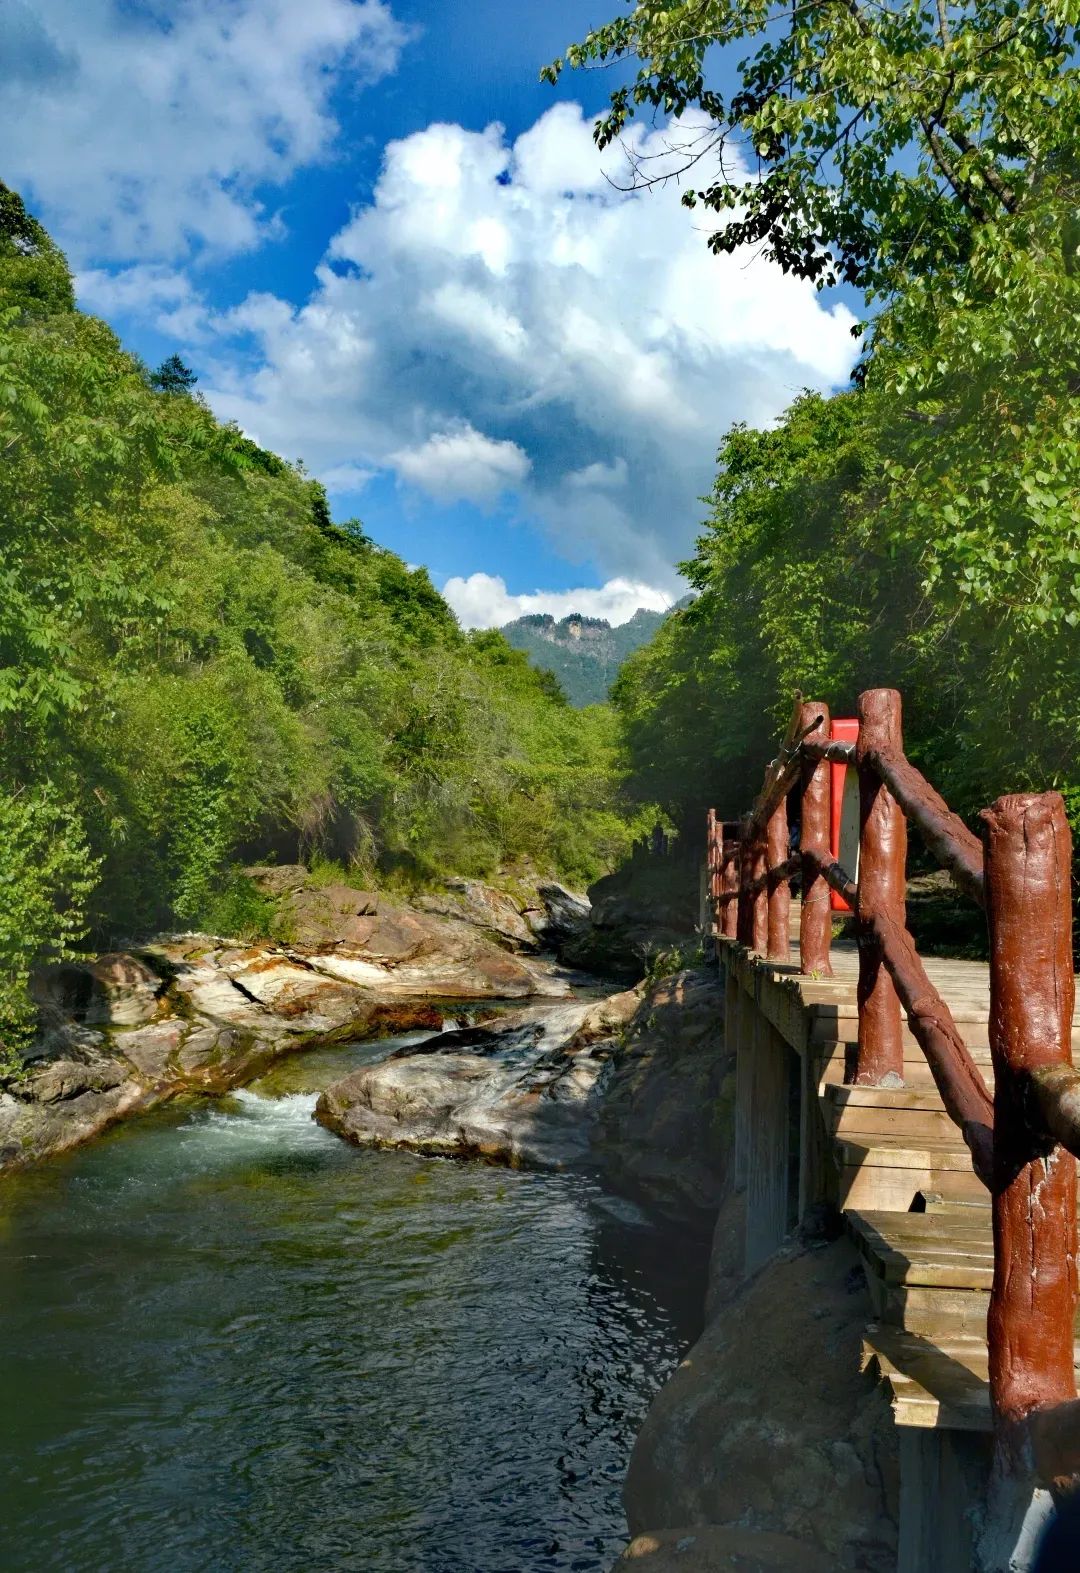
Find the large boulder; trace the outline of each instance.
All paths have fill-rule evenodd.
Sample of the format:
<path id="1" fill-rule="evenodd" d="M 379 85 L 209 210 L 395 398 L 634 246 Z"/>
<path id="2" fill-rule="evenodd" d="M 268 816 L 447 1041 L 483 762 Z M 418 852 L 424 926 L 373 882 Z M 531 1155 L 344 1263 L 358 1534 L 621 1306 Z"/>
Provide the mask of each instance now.
<path id="1" fill-rule="evenodd" d="M 243 870 L 244 875 L 252 881 L 263 895 L 274 900 L 278 900 L 308 884 L 311 876 L 306 866 L 301 864 L 289 865 L 261 865 L 248 867 Z"/>
<path id="2" fill-rule="evenodd" d="M 898 1503 L 897 1433 L 881 1387 L 860 1374 L 862 1334 L 872 1311 L 854 1247 L 844 1240 L 790 1249 L 725 1297 L 715 1297 L 707 1330 L 651 1406 L 635 1446 L 623 1496 L 632 1533 L 657 1538 L 670 1561 L 672 1533 L 687 1534 L 685 1526 L 714 1526 L 796 1538 L 811 1548 L 805 1567 L 818 1566 L 822 1557 L 835 1570 L 895 1573 Z M 659 1554 L 654 1565 L 665 1570 L 668 1564 Z"/>
<path id="3" fill-rule="evenodd" d="M 682 1222 L 710 1230 L 728 1182 L 736 1065 L 723 1040 L 723 989 L 712 972 L 684 971 L 658 982 L 636 997 L 633 1015 L 622 1025 L 619 1045 L 610 1056 L 592 1136 L 593 1154 L 611 1182 Z"/>
<path id="4" fill-rule="evenodd" d="M 653 857 L 646 855 L 637 857 L 589 887 L 589 923 L 577 927 L 560 942 L 559 953 L 568 964 L 604 975 L 636 980 L 646 973 L 653 958 L 662 952 L 689 947 L 695 942 L 699 914 L 697 905 L 698 875 L 696 863 L 673 856 Z"/>
<path id="5" fill-rule="evenodd" d="M 65 1089 L 70 1095 L 52 1096 L 57 1083 L 45 1081 L 39 1084 L 49 1101 L 35 1100 L 32 1088 L 25 1089 L 23 1096 L 16 1096 L 10 1089 L 0 1092 L 0 1168 L 19 1167 L 45 1156 L 59 1153 L 90 1139 L 129 1114 L 149 1105 L 146 1088 L 137 1077 L 124 1075 L 122 1067 L 118 1076 L 106 1078 L 114 1084 L 89 1085 L 89 1076 L 80 1090 L 78 1080 L 67 1081 Z"/>
<path id="6" fill-rule="evenodd" d="M 319 886 L 301 885 L 289 889 L 279 901 L 275 928 L 289 944 L 304 949 L 338 946 L 362 949 L 370 943 L 378 926 L 380 899 L 376 894 L 341 884 Z M 403 955 L 418 947 L 421 935 L 394 936 L 392 923 L 388 941 L 395 954 Z"/>
<path id="7" fill-rule="evenodd" d="M 39 1062 L 30 1068 L 24 1085 L 27 1098 L 42 1105 L 66 1102 L 88 1093 L 110 1092 L 125 1080 L 124 1068 L 116 1061 L 104 1057 L 93 1061 L 70 1059 L 58 1059 Z"/>
<path id="8" fill-rule="evenodd" d="M 607 1055 L 595 1039 L 578 1037 L 593 1007 L 580 1002 L 504 1019 L 481 1030 L 455 1031 L 354 1073 L 323 1091 L 315 1115 L 325 1127 L 360 1145 L 404 1148 L 423 1153 L 482 1158 L 515 1166 L 524 1164 L 560 1168 L 589 1161 L 589 1131 L 594 1113 L 590 1098 Z"/>
<path id="9" fill-rule="evenodd" d="M 35 1000 L 48 1024 L 69 1019 L 89 1026 L 124 1027 L 139 1025 L 151 1020 L 160 1013 L 165 986 L 162 979 L 148 963 L 136 955 L 121 952 L 100 955 L 81 963 L 66 962 L 42 968 L 35 977 L 33 988 Z"/>
<path id="10" fill-rule="evenodd" d="M 601 1170 L 615 1187 L 701 1233 L 711 1225 L 725 1181 L 734 1073 L 721 1041 L 721 990 L 706 974 L 684 973 L 653 986 L 450 1031 L 345 1077 L 322 1094 L 316 1118 L 346 1139 L 361 1144 L 549 1167 L 582 1166 Z"/>
<path id="11" fill-rule="evenodd" d="M 525 918 L 533 932 L 544 945 L 559 951 L 587 932 L 591 917 L 591 905 L 587 897 L 575 894 L 557 882 L 542 882 L 537 885 L 537 903 L 525 909 Z"/>
<path id="12" fill-rule="evenodd" d="M 523 914 L 524 909 L 511 895 L 475 880 L 465 879 L 450 879 L 445 882 L 441 892 L 418 895 L 413 904 L 420 910 L 468 924 L 478 929 L 496 943 L 512 950 L 534 951 L 538 948 L 536 935 Z"/>

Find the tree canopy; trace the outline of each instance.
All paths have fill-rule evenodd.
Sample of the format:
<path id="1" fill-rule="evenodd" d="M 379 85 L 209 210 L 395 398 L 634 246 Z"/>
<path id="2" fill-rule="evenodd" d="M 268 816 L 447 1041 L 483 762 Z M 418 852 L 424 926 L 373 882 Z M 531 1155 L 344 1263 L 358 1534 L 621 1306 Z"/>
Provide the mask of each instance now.
<path id="1" fill-rule="evenodd" d="M 165 359 L 151 376 L 150 384 L 156 391 L 168 393 L 188 393 L 196 384 L 198 379 L 194 371 L 188 367 L 179 354 L 174 353 Z"/>
<path id="2" fill-rule="evenodd" d="M 683 156 L 661 160 L 660 178 L 669 178 L 673 163 L 690 183 L 683 198 L 720 216 L 710 244 L 723 252 L 753 242 L 784 268 L 824 285 L 842 280 L 873 291 L 893 292 L 914 274 L 951 272 L 967 263 L 976 231 L 1016 216 L 1035 187 L 1074 180 L 1080 94 L 1075 63 L 1078 14 L 1070 0 L 1038 6 L 1015 0 L 994 4 L 915 0 L 639 0 L 626 15 L 595 29 L 543 73 L 553 82 L 563 69 L 633 61 L 634 79 L 615 88 L 595 133 L 602 148 L 621 137 L 633 117 L 644 111 L 672 120 L 671 141 Z M 720 89 L 727 66 L 736 84 L 729 94 Z M 639 161 L 635 177 L 647 183 L 653 170 Z"/>

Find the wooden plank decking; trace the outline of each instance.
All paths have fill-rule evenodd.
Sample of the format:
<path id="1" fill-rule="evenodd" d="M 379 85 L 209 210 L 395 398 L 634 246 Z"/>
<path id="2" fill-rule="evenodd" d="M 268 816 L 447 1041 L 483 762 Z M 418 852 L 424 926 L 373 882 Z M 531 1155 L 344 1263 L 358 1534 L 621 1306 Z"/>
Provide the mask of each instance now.
<path id="1" fill-rule="evenodd" d="M 800 1059 L 802 1089 L 800 1198 L 837 1202 L 863 1260 L 876 1319 L 866 1329 L 863 1361 L 887 1382 L 897 1425 L 982 1433 L 990 1429 L 985 1320 L 993 1269 L 989 1198 L 973 1172 L 968 1151 L 946 1113 L 922 1053 L 905 1027 L 904 1087 L 887 1089 L 844 1086 L 845 1056 L 857 1037 L 856 986 L 859 960 L 853 942 L 833 944 L 831 980 L 799 975 L 797 939 L 790 964 L 771 963 L 722 936 L 716 940 L 727 976 L 752 1002 L 773 1044 L 780 1039 Z M 994 1085 L 988 1038 L 989 968 L 978 962 L 926 958 L 926 973 L 950 1006 L 960 1031 L 989 1088 Z M 762 1053 L 760 1027 L 752 1044 L 740 1038 L 740 1100 L 745 1142 L 754 1147 L 753 1083 L 743 1070 L 743 1054 Z M 821 1122 L 815 1145 L 805 1105 L 812 1096 Z M 727 1018 L 745 1033 L 748 1016 L 745 1008 Z M 1073 1024 L 1073 1051 L 1080 1049 L 1080 1013 Z M 760 1241 L 747 1257 L 761 1260 Z"/>

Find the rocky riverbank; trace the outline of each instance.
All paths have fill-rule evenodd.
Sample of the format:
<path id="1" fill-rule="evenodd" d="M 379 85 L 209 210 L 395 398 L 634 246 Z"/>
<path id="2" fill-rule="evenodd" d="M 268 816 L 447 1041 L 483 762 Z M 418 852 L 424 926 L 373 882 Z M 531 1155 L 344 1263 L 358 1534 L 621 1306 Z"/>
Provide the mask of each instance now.
<path id="1" fill-rule="evenodd" d="M 588 904 L 556 885 L 541 886 L 534 899 L 517 900 L 475 882 L 459 881 L 408 906 L 344 885 L 316 885 L 303 867 L 250 869 L 252 880 L 276 903 L 278 939 L 245 945 L 205 934 L 166 938 L 126 951 L 49 969 L 35 981 L 42 1031 L 26 1055 L 23 1070 L 0 1087 L 0 1169 L 22 1165 L 85 1141 L 119 1120 L 184 1093 L 219 1093 L 254 1077 L 272 1058 L 310 1045 L 422 1029 L 437 1031 L 466 1007 L 487 1001 L 568 1000 L 578 978 L 558 964 L 550 949 L 570 927 L 588 922 Z"/>
<path id="2" fill-rule="evenodd" d="M 607 992 L 556 957 L 605 958 L 625 976 L 652 951 L 641 903 L 612 883 L 598 908 L 555 885 L 516 897 L 464 879 L 405 904 L 344 885 L 317 884 L 300 866 L 248 871 L 275 909 L 274 939 L 246 945 L 207 935 L 184 935 L 49 970 L 37 980 L 42 1029 L 20 1075 L 0 1087 L 0 1168 L 16 1167 L 83 1142 L 122 1118 L 185 1093 L 218 1094 L 252 1079 L 278 1056 L 315 1045 L 423 1031 L 429 1036 L 335 1082 L 319 1097 L 318 1121 L 351 1142 L 521 1166 L 597 1170 L 610 1186 L 707 1240 L 715 1225 L 705 1332 L 652 1406 L 635 1448 L 624 1496 L 633 1539 L 618 1567 L 648 1573 L 704 1573 L 737 1565 L 748 1573 L 812 1573 L 825 1567 L 882 1573 L 896 1564 L 897 1437 L 881 1392 L 858 1375 L 860 1338 L 869 1312 L 861 1271 L 845 1240 L 798 1241 L 748 1281 L 742 1275 L 740 1203 L 730 1170 L 736 1068 L 722 1038 L 722 989 L 712 969 L 685 970 Z M 677 913 L 665 937 L 679 937 Z"/>

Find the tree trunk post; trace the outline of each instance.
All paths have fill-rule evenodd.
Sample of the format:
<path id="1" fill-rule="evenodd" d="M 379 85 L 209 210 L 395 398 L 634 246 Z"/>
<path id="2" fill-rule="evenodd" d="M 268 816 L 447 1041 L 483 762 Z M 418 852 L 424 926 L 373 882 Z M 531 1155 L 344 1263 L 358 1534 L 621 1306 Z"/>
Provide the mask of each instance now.
<path id="1" fill-rule="evenodd" d="M 800 921 L 800 969 L 802 973 L 828 977 L 833 976 L 830 957 L 832 919 L 829 887 L 809 856 L 802 856 L 802 899 Z M 830 767 L 828 762 L 805 760 L 802 770 L 801 825 L 800 844 L 803 854 L 815 853 L 827 860 L 830 847 Z M 818 715 L 822 718 L 814 736 L 824 742 L 831 736 L 831 719 L 828 707 L 820 704 L 803 704 L 798 721 L 799 730 L 804 731 Z"/>
<path id="2" fill-rule="evenodd" d="M 786 797 L 781 802 L 770 818 L 767 828 L 767 860 L 769 875 L 767 906 L 767 955 L 770 960 L 785 962 L 790 959 L 790 884 L 786 875 L 777 876 L 776 869 L 787 861 L 789 854 L 789 835 Z"/>
<path id="3" fill-rule="evenodd" d="M 751 946 L 755 953 L 762 956 L 767 955 L 769 936 L 769 898 L 766 880 L 768 869 L 767 843 L 764 830 L 757 828 L 753 831 L 752 854 L 752 878 L 757 887 L 751 899 L 752 924 L 751 929 Z"/>
<path id="4" fill-rule="evenodd" d="M 707 857 L 706 861 L 707 879 L 708 907 L 714 930 L 718 930 L 720 913 L 718 899 L 720 886 L 719 855 L 716 814 L 715 809 L 709 808 L 707 816 Z"/>
<path id="5" fill-rule="evenodd" d="M 880 689 L 865 691 L 858 699 L 859 737 L 856 746 L 860 796 L 860 846 L 856 932 L 859 955 L 857 1052 L 854 1064 L 848 1063 L 846 1081 L 861 1085 L 883 1086 L 903 1084 L 903 1050 L 900 1003 L 872 926 L 874 919 L 906 927 L 906 867 L 907 833 L 905 816 L 886 786 L 864 760 L 866 752 L 877 747 L 902 752 L 901 696 L 896 690 Z"/>
<path id="6" fill-rule="evenodd" d="M 752 948 L 754 928 L 753 901 L 749 888 L 753 878 L 754 849 L 752 826 L 748 815 L 739 823 L 738 856 L 739 879 L 737 938 L 741 945 Z"/>
<path id="7" fill-rule="evenodd" d="M 988 1316 L 989 1378 L 997 1431 L 994 1469 L 999 1493 L 1008 1479 L 1030 1500 L 1033 1459 L 1029 1421 L 1038 1411 L 1075 1401 L 1074 1324 L 1077 1302 L 1077 1161 L 1031 1118 L 1027 1073 L 1043 1067 L 1070 1063 L 1074 988 L 1072 956 L 1071 839 L 1062 796 L 1049 793 L 1002 796 L 984 813 L 986 906 L 991 958 L 990 1044 L 995 1074 L 993 1199 L 994 1275 Z M 1058 1478 L 1080 1474 L 1080 1456 L 1058 1460 Z"/>
<path id="8" fill-rule="evenodd" d="M 738 892 L 740 875 L 739 844 L 737 840 L 728 840 L 723 843 L 723 857 L 721 883 L 721 892 L 732 897 Z M 736 899 L 729 899 L 723 903 L 721 911 L 721 930 L 724 936 L 733 939 L 737 938 L 738 922 L 738 903 Z"/>

